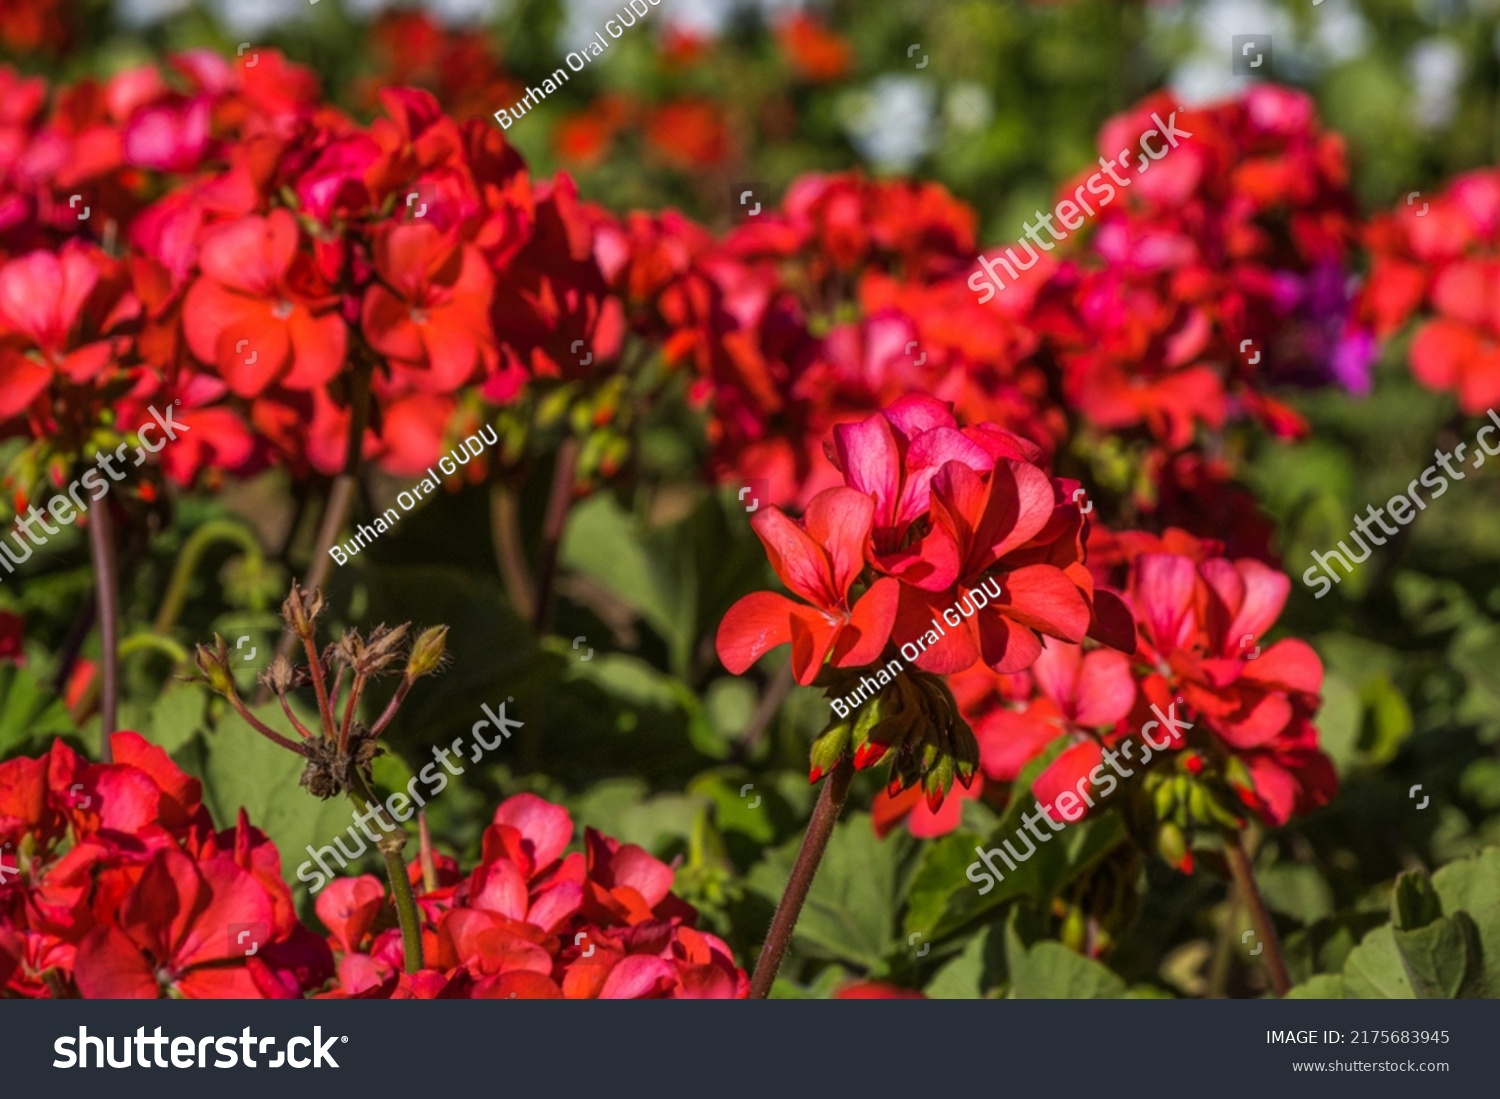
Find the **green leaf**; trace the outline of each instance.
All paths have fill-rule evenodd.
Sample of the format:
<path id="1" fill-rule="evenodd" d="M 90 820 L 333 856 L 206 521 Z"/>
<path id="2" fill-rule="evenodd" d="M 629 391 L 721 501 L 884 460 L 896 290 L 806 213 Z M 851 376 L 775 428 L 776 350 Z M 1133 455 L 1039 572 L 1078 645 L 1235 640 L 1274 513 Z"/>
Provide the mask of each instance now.
<path id="1" fill-rule="evenodd" d="M 1392 924 L 1398 930 L 1412 931 L 1424 928 L 1442 918 L 1443 908 L 1438 896 L 1426 874 L 1419 871 L 1413 871 L 1399 875 L 1392 895 Z"/>
<path id="2" fill-rule="evenodd" d="M 1445 912 L 1467 911 L 1472 915 L 1500 905 L 1500 847 L 1488 847 L 1472 857 L 1456 861 L 1436 871 L 1432 877 L 1432 885 L 1441 901 Z"/>
<path id="3" fill-rule="evenodd" d="M 696 610 L 697 570 L 679 538 L 665 555 L 654 551 L 662 547 L 648 544 L 649 538 L 635 518 L 623 510 L 611 496 L 600 494 L 578 505 L 571 512 L 561 548 L 561 559 L 569 568 L 592 577 L 641 614 L 648 624 L 667 642 L 674 670 L 686 672 Z"/>
<path id="4" fill-rule="evenodd" d="M 1006 901 L 1019 896 L 1048 897 L 1107 853 L 1123 836 L 1123 827 L 1116 815 L 1105 812 L 1055 832 L 1045 823 L 1036 821 L 1037 808 L 1029 786 L 1066 744 L 1067 738 L 1059 737 L 1023 770 L 1013 790 L 1011 803 L 992 834 L 982 841 L 971 833 L 954 833 L 928 845 L 910 890 L 906 925 L 907 931 L 920 931 L 932 940 L 942 938 Z M 1011 871 L 999 856 L 991 856 L 1003 875 L 998 882 L 979 859 L 976 849 L 993 850 L 1008 840 L 1018 857 L 1035 850 Z M 1046 840 L 1039 840 L 1022 822 L 1029 815 Z"/>
<path id="5" fill-rule="evenodd" d="M 876 838 L 868 813 L 855 813 L 839 824 L 834 831 L 796 928 L 795 947 L 809 955 L 846 960 L 866 970 L 876 970 L 897 943 L 893 934 L 900 894 L 898 889 L 901 865 L 914 843 L 899 833 L 883 842 Z M 747 877 L 747 887 L 775 904 L 782 897 L 801 841 L 799 837 L 772 851 Z"/>
<path id="6" fill-rule="evenodd" d="M 680 715 L 685 725 L 689 741 L 698 750 L 711 758 L 724 758 L 729 754 L 730 742 L 716 731 L 697 695 L 682 681 L 635 656 L 615 653 L 597 653 L 589 661 L 570 661 L 564 678 L 590 681 L 611 696 L 624 702 L 632 709 L 643 712 L 644 720 L 657 722 Z"/>
<path id="7" fill-rule="evenodd" d="M 1393 929 L 1393 938 L 1413 992 L 1420 999 L 1452 999 L 1458 996 L 1472 965 L 1478 963 L 1478 945 L 1473 923 L 1464 913 L 1451 917 L 1441 917 L 1417 930 Z"/>
<path id="8" fill-rule="evenodd" d="M 1367 932 L 1387 922 L 1384 912 L 1345 912 L 1324 918 L 1308 926 L 1294 930 L 1284 939 L 1284 949 L 1288 965 L 1294 974 L 1305 975 L 1336 973 L 1342 970 L 1349 955 Z"/>
<path id="9" fill-rule="evenodd" d="M 1285 999 L 1346 999 L 1346 991 L 1344 985 L 1344 978 L 1338 974 L 1319 974 L 1305 982 L 1295 986 L 1286 993 Z"/>
<path id="10" fill-rule="evenodd" d="M 175 754 L 207 727 L 207 711 L 209 695 L 205 688 L 196 684 L 169 686 L 152 705 L 144 722 L 138 731 L 150 742 L 161 747 L 170 755 Z"/>
<path id="11" fill-rule="evenodd" d="M 1388 925 L 1372 930 L 1350 954 L 1345 963 L 1343 974 L 1346 994 L 1349 998 L 1364 999 L 1410 999 L 1416 997 L 1394 938 L 1394 930 Z"/>
<path id="12" fill-rule="evenodd" d="M 1281 862 L 1257 871 L 1257 881 L 1267 905 L 1274 911 L 1292 917 L 1302 924 L 1309 925 L 1331 914 L 1333 905 L 1333 890 L 1316 867 L 1292 862 Z"/>
<path id="13" fill-rule="evenodd" d="M 1475 935 L 1479 945 L 1480 961 L 1471 974 L 1472 979 L 1462 992 L 1461 996 L 1489 999 L 1500 999 L 1500 905 L 1472 913 L 1460 913 L 1473 921 Z"/>
<path id="14" fill-rule="evenodd" d="M 784 803 L 768 783 L 751 781 L 745 772 L 737 769 L 724 773 L 710 772 L 697 776 L 689 783 L 687 793 L 709 798 L 715 806 L 715 821 L 722 831 L 740 833 L 762 846 L 772 841 L 776 834 L 775 821 L 784 815 L 791 818 L 785 811 Z"/>
<path id="15" fill-rule="evenodd" d="M 1384 765 L 1392 760 L 1413 728 L 1413 718 L 1408 702 L 1383 673 L 1365 681 L 1359 693 L 1364 708 L 1365 720 L 1358 746 L 1371 764 Z"/>
<path id="16" fill-rule="evenodd" d="M 1481 957 L 1476 980 L 1480 988 L 1465 990 L 1466 994 L 1500 999 L 1500 847 L 1490 847 L 1469 858 L 1456 861 L 1440 869 L 1433 875 L 1432 883 L 1447 913 L 1466 913 L 1473 921 Z"/>
<path id="17" fill-rule="evenodd" d="M 785 967 L 778 975 L 770 994 L 770 999 L 815 1000 L 831 999 L 838 988 L 859 979 L 855 974 L 839 965 L 828 965 L 821 969 L 814 980 L 805 987 L 787 977 Z"/>
<path id="18" fill-rule="evenodd" d="M 976 934 L 968 941 L 963 952 L 942 966 L 923 990 L 931 999 L 976 999 L 982 996 L 981 984 L 985 968 L 985 934 Z"/>
<path id="19" fill-rule="evenodd" d="M 64 702 L 25 667 L 0 662 L 0 758 L 5 758 L 53 737 L 77 732 Z"/>
<path id="20" fill-rule="evenodd" d="M 1125 982 L 1116 974 L 1098 962 L 1082 957 L 1058 943 L 1044 941 L 1010 959 L 1011 981 L 1008 996 L 1013 999 L 1112 999 L 1125 997 L 1127 989 Z"/>

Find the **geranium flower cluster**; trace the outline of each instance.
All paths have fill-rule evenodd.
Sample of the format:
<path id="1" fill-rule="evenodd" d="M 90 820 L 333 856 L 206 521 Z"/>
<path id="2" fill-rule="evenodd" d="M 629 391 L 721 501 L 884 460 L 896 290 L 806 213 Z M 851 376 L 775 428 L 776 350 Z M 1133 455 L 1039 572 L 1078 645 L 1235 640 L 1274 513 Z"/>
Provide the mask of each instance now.
<path id="1" fill-rule="evenodd" d="M 949 402 L 969 421 L 997 423 L 1049 448 L 1065 428 L 1062 415 L 1047 412 L 1045 374 L 1016 365 L 1035 348 L 1035 338 L 1008 311 L 978 308 L 962 280 L 976 253 L 974 213 L 937 185 L 917 182 L 873 182 L 845 174 L 805 176 L 792 185 L 778 209 L 765 209 L 720 241 L 675 215 L 627 218 L 611 251 L 620 260 L 606 265 L 637 329 L 659 339 L 670 362 L 689 364 L 699 379 L 692 393 L 711 413 L 710 436 L 720 477 L 763 480 L 774 502 L 803 504 L 835 480 L 819 460 L 822 441 L 837 423 L 870 413 L 911 392 L 926 392 Z M 857 319 L 849 319 L 849 300 L 858 303 Z"/>
<path id="2" fill-rule="evenodd" d="M 1393 334 L 1419 313 L 1423 317 L 1409 351 L 1412 374 L 1427 388 L 1455 393 L 1463 413 L 1480 414 L 1500 403 L 1500 172 L 1492 169 L 1463 174 L 1436 196 L 1410 194 L 1405 204 L 1373 221 L 1368 234 L 1373 263 L 1363 300 L 1366 315 L 1382 337 Z"/>
<path id="3" fill-rule="evenodd" d="M 974 773 L 972 738 L 956 717 L 947 689 L 933 690 L 938 676 L 960 673 L 980 662 L 1001 675 L 1022 671 L 1038 660 L 1044 636 L 1075 643 L 1087 637 L 1129 646 L 1133 630 L 1122 600 L 1096 587 L 1083 559 L 1086 523 L 1076 483 L 1048 476 L 1035 445 L 991 423 L 962 428 L 945 402 L 911 395 L 862 422 L 835 429 L 832 456 L 846 483 L 815 495 L 799 524 L 773 505 L 751 519 L 779 578 L 803 603 L 772 592 L 751 593 L 734 605 L 720 623 L 717 652 L 730 672 L 741 673 L 767 650 L 789 643 L 796 682 L 810 684 L 830 665 L 833 683 L 861 676 L 863 669 L 894 660 L 897 648 L 914 667 L 879 699 L 857 722 L 836 722 L 813 749 L 814 781 L 851 753 L 855 766 L 864 769 L 896 749 L 894 788 L 903 790 L 921 780 L 931 807 L 940 806 L 956 775 L 967 787 Z"/>
<path id="4" fill-rule="evenodd" d="M 318 895 L 317 909 L 338 959 L 339 988 L 331 995 L 367 998 L 744 998 L 749 982 L 720 938 L 693 929 L 694 909 L 671 893 L 674 870 L 642 849 L 585 829 L 583 852 L 565 853 L 575 829 L 567 810 L 527 793 L 502 802 L 484 836 L 481 863 L 466 877 L 446 858 L 437 866 L 435 889 L 417 894 L 424 919 L 424 953 L 430 967 L 414 974 L 403 973 L 400 930 L 379 923 L 386 901 L 386 888 L 373 876 L 339 879 Z M 413 886 L 421 886 L 420 868 L 412 866 Z"/>
<path id="5" fill-rule="evenodd" d="M 483 858 L 470 876 L 462 877 L 452 859 L 436 856 L 442 886 L 420 896 L 430 969 L 402 975 L 400 936 L 382 886 L 375 877 L 341 878 L 318 895 L 317 914 L 332 933 L 326 940 L 299 922 L 275 845 L 241 813 L 233 829 L 216 831 L 201 800 L 201 785 L 132 731 L 112 737 L 113 764 L 90 764 L 58 740 L 42 758 L 15 758 L 0 765 L 0 990 L 24 997 L 153 998 L 293 998 L 307 996 L 451 996 L 539 998 L 743 997 L 748 983 L 723 941 L 693 929 L 694 909 L 670 894 L 674 871 L 644 851 L 588 829 L 583 853 L 563 854 L 574 833 L 567 811 L 528 794 L 502 802 L 485 837 Z"/>
<path id="6" fill-rule="evenodd" d="M 778 208 L 764 210 L 719 240 L 676 216 L 632 216 L 607 240 L 611 283 L 625 299 L 633 327 L 662 341 L 668 358 L 696 369 L 695 397 L 710 411 L 717 477 L 763 484 L 775 502 L 803 506 L 836 480 L 818 456 L 828 431 L 915 391 L 947 400 L 969 422 L 992 422 L 1038 446 L 1046 459 L 1065 446 L 1102 465 L 1155 522 L 1218 534 L 1230 529 L 1238 552 L 1267 557 L 1269 540 L 1212 437 L 1230 423 L 1249 418 L 1281 438 L 1303 432 L 1301 419 L 1272 392 L 1276 386 L 1335 384 L 1363 392 L 1374 351 L 1373 337 L 1356 315 L 1351 284 L 1359 226 L 1339 137 L 1321 130 L 1306 95 L 1264 84 L 1236 100 L 1175 116 L 1190 138 L 1128 181 L 1075 238 L 1045 254 L 1036 272 L 982 305 L 967 283 L 979 252 L 973 211 L 933 184 L 867 181 L 854 174 L 803 177 L 792 184 Z M 1100 131 L 1100 150 L 1111 158 L 1176 107 L 1157 95 L 1113 119 Z"/>
<path id="7" fill-rule="evenodd" d="M 395 88 L 380 92 L 384 115 L 363 128 L 320 102 L 312 75 L 263 49 L 252 68 L 201 50 L 173 57 L 170 70 L 130 69 L 101 85 L 86 81 L 49 94 L 44 83 L 0 70 L 6 105 L 0 120 L 0 283 L 8 288 L 0 315 L 0 421 L 23 416 L 28 434 L 81 444 L 108 415 L 127 423 L 131 406 L 178 399 L 191 442 L 163 456 L 169 474 L 183 483 L 205 468 L 243 474 L 274 460 L 330 473 L 340 469 L 367 396 L 374 402 L 359 449 L 394 472 L 416 472 L 433 462 L 461 394 L 473 390 L 495 404 L 511 401 L 529 377 L 577 378 L 602 369 L 614 358 L 623 331 L 593 255 L 592 232 L 568 178 L 535 182 L 492 124 L 452 122 L 428 92 Z"/>
<path id="8" fill-rule="evenodd" d="M 1246 810 L 1272 827 L 1329 802 L 1337 788 L 1333 765 L 1319 747 L 1315 717 L 1324 670 L 1314 650 L 1299 639 L 1266 640 L 1291 590 L 1288 576 L 1256 560 L 1223 558 L 1220 544 L 1173 529 L 1161 537 L 1133 532 L 1090 538 L 1091 562 L 1099 584 L 1117 583 L 1137 625 L 1136 647 L 1127 653 L 1051 639 L 1025 674 L 1007 677 L 972 671 L 953 686 L 979 743 L 982 775 L 1004 789 L 1062 736 L 1063 748 L 1032 781 L 1032 792 L 1046 805 L 1066 790 L 1095 812 L 1102 803 L 1100 775 L 1111 775 L 1104 756 L 1133 743 L 1126 767 L 1148 762 L 1154 754 L 1156 777 L 1135 785 L 1154 818 L 1174 829 L 1169 857 L 1185 870 L 1192 867 L 1191 853 L 1180 840 L 1197 828 L 1242 827 Z M 886 797 L 875 809 L 876 826 L 884 832 L 905 816 L 916 835 L 937 836 L 958 827 L 959 807 L 945 804 L 936 814 L 909 796 Z M 1150 750 L 1141 732 L 1159 713 L 1175 713 L 1187 724 L 1181 737 L 1164 731 Z M 968 794 L 981 796 L 982 780 Z"/>
<path id="9" fill-rule="evenodd" d="M 1355 323 L 1350 270 L 1359 227 L 1340 137 L 1320 130 L 1309 96 L 1272 85 L 1255 85 L 1242 98 L 1200 110 L 1177 112 L 1174 100 L 1160 93 L 1109 121 L 1100 131 L 1098 149 L 1107 158 L 1134 147 L 1158 115 L 1176 114 L 1181 128 L 1191 131 L 1163 159 L 1127 176 L 1117 201 L 1101 208 L 1085 254 L 1058 264 L 1033 320 L 1059 359 L 1067 402 L 1099 429 L 1142 427 L 1170 453 L 1190 445 L 1197 429 L 1217 429 L 1236 416 L 1250 415 L 1279 437 L 1303 432 L 1301 418 L 1267 391 L 1273 384 L 1336 384 L 1364 393 L 1374 349 L 1370 335 Z"/>
<path id="10" fill-rule="evenodd" d="M 164 751 L 129 731 L 112 735 L 113 764 L 90 764 L 58 739 L 42 758 L 16 758 L 0 764 L 0 913 L 0 987 L 10 994 L 30 997 L 149 998 L 294 998 L 320 988 L 333 976 L 333 957 L 324 941 L 298 921 L 275 845 L 241 813 L 233 828 L 216 830 L 201 800 L 201 785 L 174 765 Z"/>

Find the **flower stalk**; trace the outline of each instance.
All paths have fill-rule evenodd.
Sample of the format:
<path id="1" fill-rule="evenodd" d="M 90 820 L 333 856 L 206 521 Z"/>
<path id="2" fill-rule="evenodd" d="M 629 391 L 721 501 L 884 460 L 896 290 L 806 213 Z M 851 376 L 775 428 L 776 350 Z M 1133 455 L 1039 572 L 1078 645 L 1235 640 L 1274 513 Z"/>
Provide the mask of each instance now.
<path id="1" fill-rule="evenodd" d="M 89 536 L 96 582 L 96 593 L 101 642 L 101 664 L 102 694 L 100 708 L 101 734 L 100 761 L 107 764 L 112 761 L 110 738 L 116 727 L 119 693 L 119 629 L 120 617 L 118 571 L 112 517 L 107 505 L 96 508 L 90 516 Z"/>
<path id="2" fill-rule="evenodd" d="M 1258 939 L 1264 946 L 1265 962 L 1274 993 L 1283 998 L 1292 987 L 1275 924 L 1255 881 L 1252 868 L 1244 844 L 1244 836 L 1240 835 L 1226 839 L 1225 849 L 1228 865 L 1239 895 L 1243 899 Z"/>
<path id="3" fill-rule="evenodd" d="M 799 917 L 837 821 L 845 804 L 854 773 L 853 761 L 846 756 L 832 770 L 821 790 L 786 888 L 775 913 L 752 978 L 750 999 L 767 999 L 789 944 Z"/>

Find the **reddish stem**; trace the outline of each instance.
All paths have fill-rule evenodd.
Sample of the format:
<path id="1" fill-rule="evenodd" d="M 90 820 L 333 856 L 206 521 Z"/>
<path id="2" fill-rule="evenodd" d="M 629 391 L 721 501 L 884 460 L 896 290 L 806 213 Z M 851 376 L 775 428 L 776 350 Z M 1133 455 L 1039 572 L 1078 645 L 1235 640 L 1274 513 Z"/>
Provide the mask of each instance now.
<path id="1" fill-rule="evenodd" d="M 576 438 L 569 436 L 562 443 L 558 451 L 544 524 L 542 544 L 537 574 L 532 617 L 533 632 L 539 637 L 544 636 L 550 628 L 552 612 L 552 594 L 560 545 L 571 500 L 580 447 Z"/>
<path id="2" fill-rule="evenodd" d="M 1244 837 L 1240 834 L 1225 844 L 1227 862 L 1239 894 L 1248 908 L 1256 934 L 1264 946 L 1265 961 L 1274 991 L 1278 997 L 1284 997 L 1291 987 L 1291 983 L 1274 922 L 1255 881 L 1249 859 L 1243 845 Z"/>
<path id="3" fill-rule="evenodd" d="M 785 891 L 778 905 L 752 978 L 750 999 L 764 999 L 769 995 L 820 863 L 848 795 L 854 772 L 852 761 L 846 756 L 827 777 L 816 804 Z"/>

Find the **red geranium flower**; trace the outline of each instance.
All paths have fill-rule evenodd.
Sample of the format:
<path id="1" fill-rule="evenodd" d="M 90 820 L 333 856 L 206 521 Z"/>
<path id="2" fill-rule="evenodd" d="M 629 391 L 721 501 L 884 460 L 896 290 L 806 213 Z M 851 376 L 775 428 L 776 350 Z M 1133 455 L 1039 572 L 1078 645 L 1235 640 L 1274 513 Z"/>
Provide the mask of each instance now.
<path id="1" fill-rule="evenodd" d="M 183 311 L 184 332 L 193 355 L 215 367 L 237 396 L 256 396 L 274 381 L 294 390 L 315 389 L 334 377 L 344 365 L 348 332 L 337 310 L 338 300 L 324 283 L 309 256 L 299 250 L 300 232 L 291 212 L 277 208 L 268 215 L 246 217 L 208 231 L 198 256 L 202 274 L 189 289 Z"/>
<path id="2" fill-rule="evenodd" d="M 139 303 L 129 289 L 128 277 L 119 263 L 92 246 L 70 241 L 59 252 L 35 251 L 0 266 L 0 422 L 24 410 L 46 390 L 56 375 L 77 386 L 95 381 L 122 357 L 130 343 L 121 333 L 124 324 L 139 314 Z"/>
<path id="3" fill-rule="evenodd" d="M 890 577 L 875 581 L 850 609 L 849 593 L 865 565 L 865 552 L 873 525 L 875 507 L 871 498 L 851 489 L 832 488 L 812 499 L 800 526 L 773 506 L 751 519 L 776 572 L 786 586 L 812 605 L 802 605 L 774 592 L 749 594 L 732 606 L 719 626 L 716 647 L 726 668 L 738 675 L 769 649 L 791 642 L 795 679 L 804 686 L 811 683 L 830 654 L 835 666 L 852 667 L 874 662 L 889 640 L 898 598 L 898 582 Z"/>
<path id="4" fill-rule="evenodd" d="M 498 360 L 488 316 L 494 282 L 477 248 L 460 244 L 428 224 L 399 224 L 385 227 L 375 241 L 375 265 L 380 281 L 367 290 L 362 309 L 362 329 L 373 348 L 402 370 L 415 387 L 427 392 L 448 393 L 471 381 L 480 369 L 493 369 Z"/>

